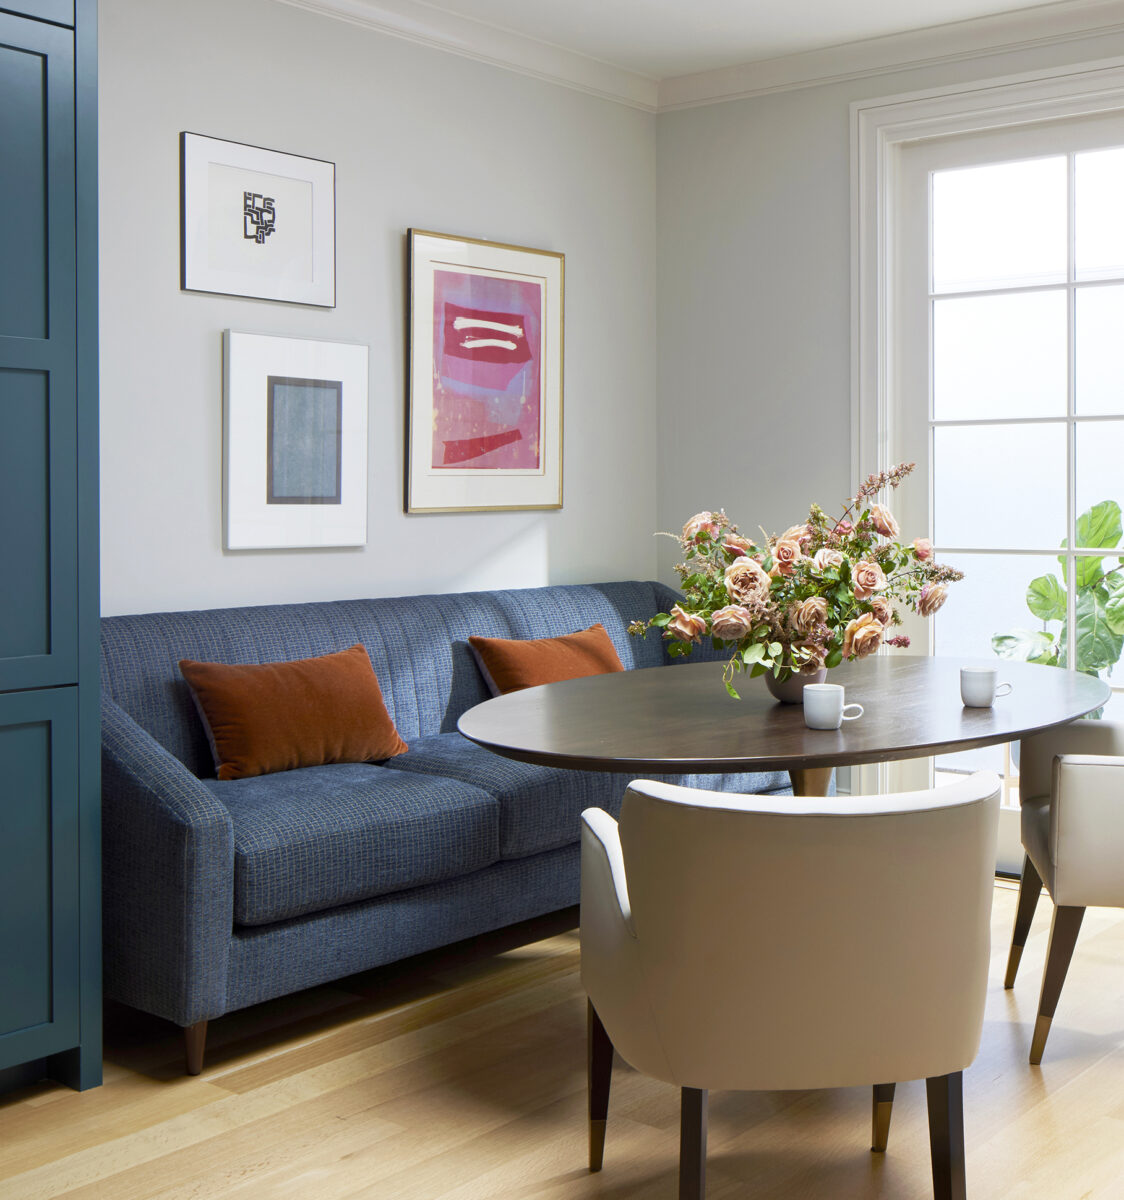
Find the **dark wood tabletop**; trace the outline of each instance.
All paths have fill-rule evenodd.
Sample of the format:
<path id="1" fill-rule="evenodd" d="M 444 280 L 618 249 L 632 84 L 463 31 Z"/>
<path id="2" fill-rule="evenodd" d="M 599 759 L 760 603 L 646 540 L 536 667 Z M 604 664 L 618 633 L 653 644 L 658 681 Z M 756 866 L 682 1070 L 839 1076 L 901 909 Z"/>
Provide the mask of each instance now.
<path id="1" fill-rule="evenodd" d="M 803 724 L 803 707 L 775 702 L 761 678 L 736 677 L 740 700 L 731 699 L 722 686 L 723 663 L 691 663 L 608 674 L 540 686 L 488 700 L 464 713 L 457 724 L 462 735 L 508 758 L 539 764 L 600 771 L 667 773 L 818 769 L 919 757 L 1017 740 L 1022 735 L 1073 720 L 1105 704 L 1111 692 L 1101 679 L 1044 666 L 1007 661 L 897 655 L 846 663 L 829 672 L 829 682 L 844 684 L 846 703 L 862 703 L 865 715 L 833 731 L 810 730 Z M 964 665 L 999 666 L 999 680 L 1012 682 L 1013 691 L 989 708 L 964 708 L 959 695 L 959 668 Z"/>

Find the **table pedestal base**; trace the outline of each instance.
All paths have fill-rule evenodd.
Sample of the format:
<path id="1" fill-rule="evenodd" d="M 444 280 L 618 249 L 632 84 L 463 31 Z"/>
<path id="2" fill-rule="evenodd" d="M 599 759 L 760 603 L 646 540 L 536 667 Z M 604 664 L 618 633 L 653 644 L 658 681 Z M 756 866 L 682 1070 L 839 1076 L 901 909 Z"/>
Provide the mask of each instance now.
<path id="1" fill-rule="evenodd" d="M 821 768 L 790 769 L 789 772 L 793 787 L 793 794 L 797 796 L 827 796 L 834 767 Z"/>

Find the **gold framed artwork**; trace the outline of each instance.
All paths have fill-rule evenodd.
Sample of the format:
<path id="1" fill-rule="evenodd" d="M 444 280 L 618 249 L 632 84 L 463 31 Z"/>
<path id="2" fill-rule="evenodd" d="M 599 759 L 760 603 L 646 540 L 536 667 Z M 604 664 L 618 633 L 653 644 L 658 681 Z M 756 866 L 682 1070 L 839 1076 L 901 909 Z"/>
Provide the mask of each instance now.
<path id="1" fill-rule="evenodd" d="M 564 320 L 564 254 L 411 229 L 409 233 L 410 295 L 406 497 L 406 512 L 417 513 L 562 508 L 562 469 Z"/>

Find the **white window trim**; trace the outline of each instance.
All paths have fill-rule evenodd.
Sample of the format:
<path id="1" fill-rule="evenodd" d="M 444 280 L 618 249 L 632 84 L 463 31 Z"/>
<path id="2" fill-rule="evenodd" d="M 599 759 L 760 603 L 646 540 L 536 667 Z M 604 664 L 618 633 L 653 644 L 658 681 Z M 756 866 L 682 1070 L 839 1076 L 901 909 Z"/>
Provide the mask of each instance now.
<path id="1" fill-rule="evenodd" d="M 1025 73 L 942 88 L 852 102 L 850 109 L 851 149 L 851 474 L 855 488 L 863 475 L 889 467 L 896 371 L 892 356 L 897 339 L 892 215 L 900 152 L 905 143 L 1065 118 L 1124 111 L 1124 57 Z M 851 791 L 865 795 L 886 790 L 888 773 L 885 763 L 853 768 Z"/>

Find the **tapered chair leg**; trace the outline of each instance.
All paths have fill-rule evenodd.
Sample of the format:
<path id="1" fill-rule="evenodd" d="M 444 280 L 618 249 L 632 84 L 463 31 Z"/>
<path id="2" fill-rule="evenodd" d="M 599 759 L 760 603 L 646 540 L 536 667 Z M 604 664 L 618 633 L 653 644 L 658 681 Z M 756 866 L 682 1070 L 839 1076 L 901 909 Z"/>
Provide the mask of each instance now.
<path id="1" fill-rule="evenodd" d="M 208 1022 L 204 1020 L 184 1028 L 185 1071 L 189 1075 L 198 1075 L 202 1072 Z"/>
<path id="2" fill-rule="evenodd" d="M 1085 911 L 1083 906 L 1055 906 L 1039 1006 L 1028 1061 L 1033 1065 L 1040 1065 L 1045 1046 Z"/>
<path id="3" fill-rule="evenodd" d="M 872 1138 L 871 1151 L 876 1152 L 886 1152 L 896 1084 L 892 1083 L 874 1085 L 872 1104 Z"/>
<path id="4" fill-rule="evenodd" d="M 926 1082 L 934 1195 L 934 1200 L 966 1200 L 966 1183 L 963 1114 L 962 1071 L 947 1075 L 928 1078 Z"/>
<path id="5" fill-rule="evenodd" d="M 705 1193 L 705 1177 L 707 1134 L 707 1113 L 708 1091 L 683 1087 L 681 1091 L 681 1128 L 679 1190 L 679 1200 L 703 1200 Z"/>
<path id="6" fill-rule="evenodd" d="M 604 1150 L 607 1116 L 614 1048 L 591 1002 L 587 1002 L 588 1087 L 589 1131 L 589 1168 L 592 1173 L 602 1168 Z"/>
<path id="7" fill-rule="evenodd" d="M 1024 860 L 1013 933 L 1004 984 L 1004 989 L 1012 989 L 1019 965 L 1042 888 L 1042 881 L 1028 854 Z"/>

